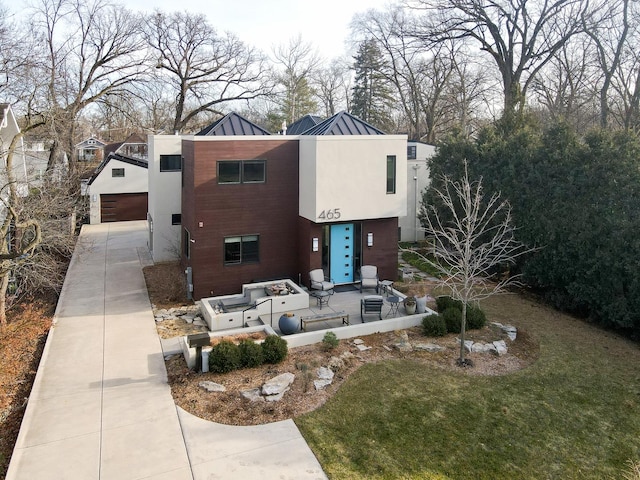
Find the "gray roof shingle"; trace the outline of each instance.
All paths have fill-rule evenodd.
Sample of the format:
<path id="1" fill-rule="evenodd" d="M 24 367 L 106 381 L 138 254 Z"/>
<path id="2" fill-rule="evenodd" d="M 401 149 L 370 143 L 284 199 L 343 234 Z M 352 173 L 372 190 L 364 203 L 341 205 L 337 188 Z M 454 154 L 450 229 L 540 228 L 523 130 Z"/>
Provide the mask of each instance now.
<path id="1" fill-rule="evenodd" d="M 384 132 L 345 111 L 341 111 L 323 122 L 302 133 L 302 135 L 385 135 Z"/>

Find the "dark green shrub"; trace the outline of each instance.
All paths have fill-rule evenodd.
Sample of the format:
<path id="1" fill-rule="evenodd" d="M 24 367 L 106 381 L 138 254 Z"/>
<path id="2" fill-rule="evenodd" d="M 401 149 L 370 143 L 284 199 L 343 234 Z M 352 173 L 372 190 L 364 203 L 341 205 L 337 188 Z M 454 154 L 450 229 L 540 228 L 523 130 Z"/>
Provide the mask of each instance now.
<path id="1" fill-rule="evenodd" d="M 225 373 L 240 368 L 241 363 L 240 358 L 240 351 L 237 345 L 230 341 L 224 340 L 215 345 L 209 355 L 209 371 L 216 373 Z"/>
<path id="2" fill-rule="evenodd" d="M 462 307 L 462 302 L 455 300 L 449 296 L 440 296 L 436 298 L 436 308 L 439 313 L 442 313 L 449 308 L 454 307 L 461 311 Z"/>
<path id="3" fill-rule="evenodd" d="M 264 363 L 264 353 L 261 345 L 250 339 L 243 339 L 239 345 L 241 367 L 249 368 L 256 367 Z"/>
<path id="4" fill-rule="evenodd" d="M 326 332 L 323 338 L 322 343 L 324 349 L 327 350 L 331 350 L 339 345 L 339 340 L 334 332 Z"/>
<path id="5" fill-rule="evenodd" d="M 449 307 L 442 312 L 442 316 L 445 322 L 447 333 L 459 333 L 461 330 L 461 324 L 462 314 L 461 310 L 456 307 Z"/>
<path id="6" fill-rule="evenodd" d="M 274 364 L 282 361 L 286 358 L 288 351 L 287 341 L 277 335 L 268 335 L 262 344 L 264 359 L 266 363 Z"/>
<path id="7" fill-rule="evenodd" d="M 466 314 L 467 324 L 466 322 L 467 329 L 480 329 L 485 326 L 487 320 L 484 312 L 479 307 L 475 306 L 468 306 Z"/>
<path id="8" fill-rule="evenodd" d="M 442 315 L 432 314 L 423 318 L 422 322 L 423 332 L 425 336 L 434 337 L 439 337 L 444 336 L 447 332 L 447 327 L 444 319 Z"/>

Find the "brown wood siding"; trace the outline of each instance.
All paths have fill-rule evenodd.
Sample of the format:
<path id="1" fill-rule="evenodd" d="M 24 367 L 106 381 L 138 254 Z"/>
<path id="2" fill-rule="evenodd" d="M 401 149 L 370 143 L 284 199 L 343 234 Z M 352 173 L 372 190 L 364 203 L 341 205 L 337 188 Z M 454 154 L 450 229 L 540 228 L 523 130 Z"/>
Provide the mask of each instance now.
<path id="1" fill-rule="evenodd" d="M 183 155 L 185 159 L 185 188 L 183 192 L 183 225 L 190 229 L 192 238 L 191 259 L 184 263 L 192 266 L 194 278 L 194 299 L 206 296 L 239 293 L 242 284 L 261 279 L 289 277 L 297 281 L 299 272 L 298 265 L 298 175 L 298 141 L 278 139 L 248 140 L 240 137 L 236 140 L 203 142 L 183 140 Z M 261 184 L 219 185 L 217 181 L 217 160 L 244 160 L 248 159 L 266 159 L 266 182 Z M 254 264 L 224 265 L 224 238 L 230 236 L 253 235 L 259 235 L 260 261 Z"/>
<path id="2" fill-rule="evenodd" d="M 123 193 L 121 194 L 100 194 L 101 208 L 101 222 L 105 223 L 110 222 L 125 221 L 144 220 L 147 218 L 148 204 L 148 193 Z"/>
<path id="3" fill-rule="evenodd" d="M 398 217 L 390 218 L 363 221 L 362 226 L 362 265 L 376 265 L 378 268 L 378 275 L 380 279 L 397 280 L 398 270 Z M 366 247 L 366 237 L 369 232 L 373 233 L 374 238 L 373 247 Z"/>

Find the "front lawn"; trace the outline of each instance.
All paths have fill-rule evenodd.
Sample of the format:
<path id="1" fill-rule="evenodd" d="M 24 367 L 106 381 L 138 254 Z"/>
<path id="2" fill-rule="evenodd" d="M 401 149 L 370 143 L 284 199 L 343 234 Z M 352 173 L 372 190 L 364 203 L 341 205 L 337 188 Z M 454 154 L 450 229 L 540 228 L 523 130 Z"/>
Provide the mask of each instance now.
<path id="1" fill-rule="evenodd" d="M 533 365 L 514 374 L 502 376 L 482 376 L 401 360 L 366 365 L 359 370 L 323 408 L 296 419 L 297 424 L 328 475 L 333 479 L 407 478 L 494 479 L 612 479 L 631 474 L 630 461 L 638 462 L 640 455 L 640 352 L 637 344 L 516 295 L 501 295 L 482 304 L 490 321 L 514 324 L 540 342 L 540 357 Z"/>

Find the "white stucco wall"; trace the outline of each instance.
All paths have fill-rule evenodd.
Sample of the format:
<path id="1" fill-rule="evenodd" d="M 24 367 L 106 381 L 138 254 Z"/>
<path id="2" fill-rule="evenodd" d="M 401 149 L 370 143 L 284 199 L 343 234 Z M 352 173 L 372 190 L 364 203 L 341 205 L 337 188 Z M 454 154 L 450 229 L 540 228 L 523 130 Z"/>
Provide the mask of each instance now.
<path id="1" fill-rule="evenodd" d="M 408 142 L 408 145 L 416 145 L 416 160 L 407 160 L 407 215 L 399 218 L 400 236 L 400 240 L 411 242 L 421 240 L 425 238 L 424 232 L 421 228 L 417 218 L 417 212 L 419 212 L 423 193 L 430 183 L 430 174 L 427 163 L 427 160 L 435 154 L 435 146 L 418 142 Z"/>
<path id="2" fill-rule="evenodd" d="M 111 159 L 89 187 L 88 192 L 90 204 L 90 224 L 96 224 L 101 223 L 101 211 L 100 194 L 106 194 L 133 193 L 143 193 L 148 191 L 148 173 L 146 168 L 120 161 L 121 160 Z M 124 177 L 112 177 L 112 171 L 115 168 L 124 168 Z"/>
<path id="3" fill-rule="evenodd" d="M 149 191 L 149 210 L 150 232 L 149 246 L 154 262 L 174 261 L 179 259 L 181 226 L 172 224 L 172 214 L 181 214 L 181 172 L 160 172 L 160 155 L 168 155 L 181 154 L 182 135 L 148 135 L 148 155 L 149 167 L 148 171 Z"/>
<path id="4" fill-rule="evenodd" d="M 407 208 L 407 186 L 405 181 L 407 174 L 407 137 L 403 135 L 378 135 L 356 136 L 347 135 L 343 136 L 300 136 L 300 215 L 312 221 L 319 223 L 405 216 Z M 396 155 L 396 194 L 386 194 L 386 164 L 388 155 Z M 336 215 L 337 208 L 339 213 L 339 219 Z"/>

